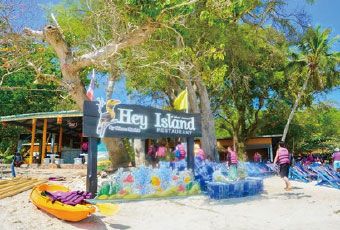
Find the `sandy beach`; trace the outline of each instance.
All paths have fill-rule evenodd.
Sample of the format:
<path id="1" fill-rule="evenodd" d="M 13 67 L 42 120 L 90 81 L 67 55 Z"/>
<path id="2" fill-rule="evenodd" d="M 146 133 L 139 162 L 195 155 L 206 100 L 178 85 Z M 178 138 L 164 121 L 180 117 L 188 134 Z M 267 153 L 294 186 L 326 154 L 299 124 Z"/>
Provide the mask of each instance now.
<path id="1" fill-rule="evenodd" d="M 133 229 L 169 229 L 173 230 L 186 229 L 267 229 L 286 229 L 340 229 L 340 190 L 325 187 L 315 186 L 315 182 L 307 183 L 293 182 L 293 189 L 290 193 L 283 190 L 283 182 L 276 176 L 265 179 L 264 183 L 265 189 L 264 193 L 258 196 L 217 201 L 211 200 L 205 196 L 199 196 L 169 200 L 161 200 L 132 202 L 119 204 L 121 209 L 115 216 L 106 217 L 98 213 L 78 223 L 65 222 L 37 209 L 29 200 L 30 190 L 14 196 L 0 200 L 0 229 L 4 230 L 21 229 Z M 85 189 L 85 170 L 69 170 L 63 169 L 37 170 L 21 170 L 21 174 L 44 178 L 51 176 L 66 176 L 67 180 L 62 183 L 73 189 Z"/>

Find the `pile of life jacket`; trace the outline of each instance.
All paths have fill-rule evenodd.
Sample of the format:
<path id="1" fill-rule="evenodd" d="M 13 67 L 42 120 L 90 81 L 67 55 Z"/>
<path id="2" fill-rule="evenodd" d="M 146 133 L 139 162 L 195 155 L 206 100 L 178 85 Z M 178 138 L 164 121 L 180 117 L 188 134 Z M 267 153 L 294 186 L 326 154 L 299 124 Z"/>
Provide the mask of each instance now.
<path id="1" fill-rule="evenodd" d="M 91 193 L 83 191 L 79 191 L 61 192 L 49 192 L 45 191 L 41 194 L 47 196 L 48 196 L 52 201 L 53 204 L 56 200 L 65 204 L 74 206 L 78 204 L 82 204 L 85 203 L 85 199 L 90 199 L 92 195 Z"/>

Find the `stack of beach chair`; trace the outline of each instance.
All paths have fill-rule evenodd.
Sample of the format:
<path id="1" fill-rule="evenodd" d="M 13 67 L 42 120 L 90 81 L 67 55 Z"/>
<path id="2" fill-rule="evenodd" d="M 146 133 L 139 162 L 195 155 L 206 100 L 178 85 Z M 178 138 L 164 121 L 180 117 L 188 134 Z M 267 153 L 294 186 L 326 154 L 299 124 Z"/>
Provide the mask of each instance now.
<path id="1" fill-rule="evenodd" d="M 292 167 L 290 167 L 289 174 L 289 179 L 298 181 L 303 182 L 307 182 L 305 183 L 312 181 L 312 180 L 309 174 L 298 166 L 296 165 Z"/>
<path id="2" fill-rule="evenodd" d="M 299 163 L 296 164 L 290 168 L 289 174 L 289 178 L 293 180 L 304 182 L 317 181 L 317 185 L 321 185 L 335 188 L 340 189 L 340 174 L 334 171 L 332 167 L 329 165 L 312 164 L 307 166 Z"/>
<path id="3" fill-rule="evenodd" d="M 317 181 L 318 179 L 318 183 L 315 185 L 321 185 L 331 187 L 338 189 L 340 189 L 340 175 L 337 173 L 331 168 L 326 166 L 327 167 L 321 166 L 312 166 L 311 168 L 316 172 L 318 176 Z"/>

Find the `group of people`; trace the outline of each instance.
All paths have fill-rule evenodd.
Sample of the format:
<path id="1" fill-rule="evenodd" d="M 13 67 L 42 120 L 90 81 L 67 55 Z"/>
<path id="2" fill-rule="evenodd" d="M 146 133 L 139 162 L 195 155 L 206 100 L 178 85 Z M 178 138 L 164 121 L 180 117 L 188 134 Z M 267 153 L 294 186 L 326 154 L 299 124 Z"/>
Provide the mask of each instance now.
<path id="1" fill-rule="evenodd" d="M 149 145 L 147 153 L 147 157 L 148 161 L 154 165 L 157 164 L 159 160 L 170 160 L 179 161 L 185 159 L 186 159 L 187 153 L 186 149 L 183 143 L 179 141 L 178 141 L 174 149 L 168 148 L 165 143 L 159 143 L 153 144 L 153 143 Z M 195 144 L 194 147 L 194 151 L 195 157 L 201 160 L 207 159 L 206 158 L 206 156 L 204 152 L 201 148 L 199 144 Z M 171 153 L 172 157 L 168 157 Z"/>
<path id="2" fill-rule="evenodd" d="M 170 159 L 169 155 L 172 154 L 175 161 L 177 161 L 182 160 L 186 158 L 186 150 L 184 145 L 179 141 L 175 147 L 173 151 L 171 151 L 171 149 L 167 147 L 165 143 L 161 142 L 162 143 L 151 143 L 148 148 L 147 153 L 147 160 L 154 165 L 155 164 L 157 164 L 159 160 L 163 160 Z"/>
<path id="3" fill-rule="evenodd" d="M 294 158 L 295 162 L 298 162 L 304 165 L 307 165 L 315 163 L 320 164 L 325 164 L 329 163 L 331 164 L 335 161 L 340 160 L 338 156 L 337 158 L 337 153 L 339 149 L 340 148 L 335 148 L 335 151 L 331 156 L 327 155 L 315 154 L 309 153 L 309 154 L 304 156 L 301 154 L 299 154 Z"/>

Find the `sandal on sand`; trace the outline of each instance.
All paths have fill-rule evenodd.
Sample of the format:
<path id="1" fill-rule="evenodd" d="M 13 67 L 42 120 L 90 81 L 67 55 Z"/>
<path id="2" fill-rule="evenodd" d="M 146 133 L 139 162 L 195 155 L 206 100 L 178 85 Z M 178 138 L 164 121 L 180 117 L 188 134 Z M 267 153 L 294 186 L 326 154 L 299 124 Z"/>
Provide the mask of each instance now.
<path id="1" fill-rule="evenodd" d="M 289 191 L 293 190 L 292 189 L 291 187 L 289 188 L 284 188 L 284 190 Z"/>

